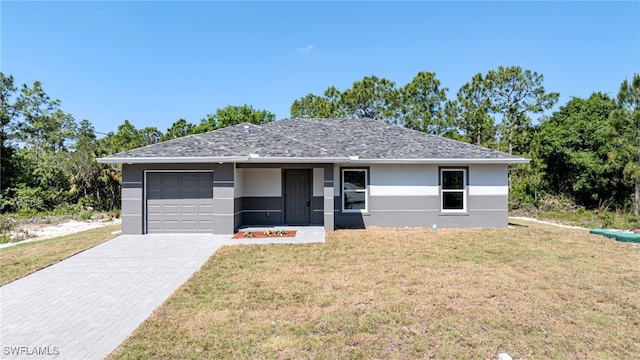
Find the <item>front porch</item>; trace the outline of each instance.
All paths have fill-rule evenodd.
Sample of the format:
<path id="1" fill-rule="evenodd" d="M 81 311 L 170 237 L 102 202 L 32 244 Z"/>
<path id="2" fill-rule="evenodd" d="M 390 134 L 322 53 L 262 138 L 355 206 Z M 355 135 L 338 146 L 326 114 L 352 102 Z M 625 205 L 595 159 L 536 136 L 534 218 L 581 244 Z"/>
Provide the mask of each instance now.
<path id="1" fill-rule="evenodd" d="M 234 215 L 234 230 L 249 226 L 323 226 L 326 231 L 334 231 L 334 199 L 333 164 L 236 164 L 234 171 L 234 197 L 233 201 Z"/>

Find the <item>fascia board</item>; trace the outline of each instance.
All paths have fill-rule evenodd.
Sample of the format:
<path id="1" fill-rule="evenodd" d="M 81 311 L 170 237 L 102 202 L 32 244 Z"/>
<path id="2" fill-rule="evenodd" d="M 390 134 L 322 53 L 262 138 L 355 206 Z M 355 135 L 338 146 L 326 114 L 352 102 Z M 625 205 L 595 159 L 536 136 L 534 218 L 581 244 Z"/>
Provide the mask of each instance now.
<path id="1" fill-rule="evenodd" d="M 113 164 L 151 164 L 174 163 L 202 163 L 225 162 L 243 162 L 248 160 L 249 156 L 232 156 L 230 157 L 111 157 L 99 158 L 96 160 L 100 163 Z"/>
<path id="2" fill-rule="evenodd" d="M 497 159 L 488 158 L 482 159 L 466 159 L 456 158 L 452 159 L 442 158 L 434 158 L 432 159 L 365 159 L 351 160 L 350 163 L 359 163 L 366 164 L 364 163 L 381 164 L 516 164 L 529 163 L 531 159 L 521 158 Z"/>
<path id="3" fill-rule="evenodd" d="M 99 163 L 114 164 L 151 164 L 174 163 L 211 163 L 215 162 L 272 163 L 342 163 L 365 164 L 475 164 L 516 164 L 529 163 L 531 159 L 521 158 L 497 159 L 488 158 L 482 159 L 465 159 L 457 158 L 453 159 L 441 158 L 413 159 L 361 159 L 353 157 L 270 157 L 248 156 L 236 156 L 234 157 L 137 157 L 133 158 L 109 157 L 96 159 Z"/>
<path id="4" fill-rule="evenodd" d="M 328 163 L 349 162 L 351 158 L 347 157 L 251 157 L 245 162 L 254 163 Z"/>

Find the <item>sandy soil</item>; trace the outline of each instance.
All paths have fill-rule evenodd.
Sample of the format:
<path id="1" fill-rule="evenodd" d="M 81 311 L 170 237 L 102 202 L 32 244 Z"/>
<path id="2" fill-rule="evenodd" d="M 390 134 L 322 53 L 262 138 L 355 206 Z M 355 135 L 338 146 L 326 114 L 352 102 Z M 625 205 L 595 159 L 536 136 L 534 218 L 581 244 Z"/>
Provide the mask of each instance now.
<path id="1" fill-rule="evenodd" d="M 533 218 L 528 217 L 516 216 L 509 216 L 509 218 L 540 223 L 554 226 L 558 227 L 571 229 L 586 230 L 590 230 L 587 228 L 562 224 L 556 222 L 550 221 L 541 220 Z"/>
<path id="2" fill-rule="evenodd" d="M 0 244 L 0 248 L 11 246 L 18 244 L 43 240 L 71 234 L 101 227 L 121 224 L 121 219 L 114 219 L 110 220 L 103 220 L 85 221 L 69 220 L 56 225 L 44 226 L 40 225 L 32 226 L 21 226 L 21 230 L 16 233 L 22 235 L 26 229 L 28 235 L 28 239 L 17 242 L 12 242 L 5 244 Z"/>

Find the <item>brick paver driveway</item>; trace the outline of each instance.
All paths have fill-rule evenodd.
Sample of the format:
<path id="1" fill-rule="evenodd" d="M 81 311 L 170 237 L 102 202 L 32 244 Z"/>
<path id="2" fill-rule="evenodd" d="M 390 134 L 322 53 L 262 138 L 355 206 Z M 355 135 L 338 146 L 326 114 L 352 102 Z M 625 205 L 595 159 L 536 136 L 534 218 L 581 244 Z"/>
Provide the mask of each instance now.
<path id="1" fill-rule="evenodd" d="M 123 235 L 0 288 L 0 359 L 102 359 L 111 352 L 143 321 L 182 284 L 221 246 L 229 242 L 230 236 L 202 235 Z"/>

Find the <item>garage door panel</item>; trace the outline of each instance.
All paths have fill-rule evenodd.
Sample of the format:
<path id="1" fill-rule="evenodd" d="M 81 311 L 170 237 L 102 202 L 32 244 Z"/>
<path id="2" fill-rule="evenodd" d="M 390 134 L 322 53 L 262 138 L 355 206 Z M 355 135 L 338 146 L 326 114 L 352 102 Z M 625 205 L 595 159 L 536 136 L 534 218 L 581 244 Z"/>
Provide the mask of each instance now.
<path id="1" fill-rule="evenodd" d="M 197 212 L 197 205 L 195 204 L 184 204 L 186 205 L 181 205 L 180 209 L 180 213 L 183 214 L 196 214 Z"/>
<path id="2" fill-rule="evenodd" d="M 166 219 L 162 221 L 162 229 L 166 231 L 171 230 L 178 230 L 179 228 L 179 221 L 177 220 L 168 220 Z"/>
<path id="3" fill-rule="evenodd" d="M 181 192 L 177 189 L 162 189 L 161 192 L 161 198 L 166 199 L 177 199 L 181 198 L 180 193 Z"/>
<path id="4" fill-rule="evenodd" d="M 182 220 L 181 223 L 181 228 L 184 230 L 196 230 L 196 221 L 184 220 Z"/>
<path id="5" fill-rule="evenodd" d="M 154 232 L 158 232 L 162 230 L 162 222 L 159 220 L 154 220 L 148 219 L 147 222 L 147 231 L 151 233 Z"/>
<path id="6" fill-rule="evenodd" d="M 173 214 L 177 215 L 180 213 L 179 210 L 180 208 L 178 204 L 164 204 L 161 206 L 162 212 L 162 214 L 168 215 L 172 215 Z"/>
<path id="7" fill-rule="evenodd" d="M 213 220 L 200 220 L 198 224 L 200 229 L 203 230 L 207 230 L 208 232 L 212 232 L 213 230 Z"/>
<path id="8" fill-rule="evenodd" d="M 179 183 L 180 178 L 181 174 L 177 173 L 158 173 L 163 175 L 163 182 L 167 184 L 172 183 Z"/>
<path id="9" fill-rule="evenodd" d="M 166 232 L 209 232 L 213 232 L 213 174 L 209 172 L 167 173 L 154 173 L 147 173 L 147 232 L 151 233 Z"/>

